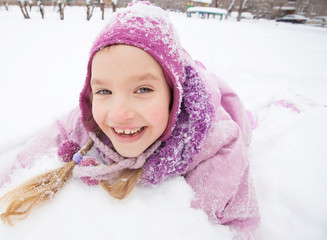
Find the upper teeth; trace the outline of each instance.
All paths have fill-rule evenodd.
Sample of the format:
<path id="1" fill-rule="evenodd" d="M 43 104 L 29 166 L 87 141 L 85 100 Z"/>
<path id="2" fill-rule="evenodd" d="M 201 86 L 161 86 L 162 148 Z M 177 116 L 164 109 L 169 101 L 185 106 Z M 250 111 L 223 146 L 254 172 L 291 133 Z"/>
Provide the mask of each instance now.
<path id="1" fill-rule="evenodd" d="M 139 131 L 141 128 L 131 129 L 120 129 L 114 128 L 115 132 L 119 133 L 120 134 L 133 134 Z"/>

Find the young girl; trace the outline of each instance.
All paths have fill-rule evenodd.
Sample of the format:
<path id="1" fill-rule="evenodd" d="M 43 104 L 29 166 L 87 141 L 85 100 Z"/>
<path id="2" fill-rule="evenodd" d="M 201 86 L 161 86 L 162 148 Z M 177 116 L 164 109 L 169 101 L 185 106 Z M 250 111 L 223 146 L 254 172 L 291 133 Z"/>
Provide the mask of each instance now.
<path id="1" fill-rule="evenodd" d="M 113 15 L 105 29 L 100 33 L 91 49 L 85 84 L 80 96 L 79 108 L 74 109 L 66 118 L 60 120 L 29 143 L 25 151 L 18 155 L 18 163 L 24 168 L 32 165 L 36 158 L 54 146 L 58 147 L 59 158 L 66 163 L 63 167 L 35 178 L 0 198 L 1 204 L 6 204 L 6 211 L 1 215 L 2 221 L 12 224 L 15 219 L 26 216 L 33 207 L 56 194 L 71 176 L 79 178 L 88 185 L 101 185 L 114 197 L 122 199 L 133 189 L 136 184 L 155 185 L 174 176 L 182 175 L 195 192 L 192 207 L 206 212 L 210 220 L 214 223 L 229 225 L 235 232 L 235 237 L 239 239 L 252 239 L 259 222 L 258 209 L 252 182 L 249 173 L 249 164 L 246 153 L 251 137 L 248 121 L 241 102 L 235 93 L 223 82 L 205 69 L 203 65 L 193 60 L 181 46 L 176 33 L 163 10 L 146 2 L 138 2 Z"/>

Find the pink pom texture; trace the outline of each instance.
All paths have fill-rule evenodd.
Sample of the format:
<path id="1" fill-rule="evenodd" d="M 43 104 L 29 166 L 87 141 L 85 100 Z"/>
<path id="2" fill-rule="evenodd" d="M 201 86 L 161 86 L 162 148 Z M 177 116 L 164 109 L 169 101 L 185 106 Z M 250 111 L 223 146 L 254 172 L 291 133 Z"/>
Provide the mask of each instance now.
<path id="1" fill-rule="evenodd" d="M 66 162 L 68 162 L 72 160 L 75 153 L 76 153 L 82 148 L 76 142 L 69 140 L 65 140 L 59 147 L 57 153 L 61 161 Z"/>

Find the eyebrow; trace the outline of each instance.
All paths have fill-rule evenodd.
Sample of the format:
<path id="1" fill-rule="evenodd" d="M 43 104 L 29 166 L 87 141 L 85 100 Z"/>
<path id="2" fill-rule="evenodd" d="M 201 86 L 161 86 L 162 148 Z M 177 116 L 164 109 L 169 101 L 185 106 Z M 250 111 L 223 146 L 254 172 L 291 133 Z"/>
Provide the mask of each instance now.
<path id="1" fill-rule="evenodd" d="M 134 80 L 139 81 L 139 82 L 148 80 L 157 82 L 158 80 L 159 82 L 159 77 L 151 73 L 146 73 L 144 74 L 137 75 L 132 75 L 128 78 Z M 91 78 L 90 82 L 91 86 L 92 84 L 97 85 L 103 85 L 107 83 L 106 81 L 101 79 L 95 78 Z"/>
<path id="2" fill-rule="evenodd" d="M 95 78 L 91 78 L 90 82 L 91 86 L 92 84 L 97 85 L 104 85 L 105 83 L 105 81 L 100 79 Z"/>
<path id="3" fill-rule="evenodd" d="M 139 81 L 148 80 L 150 80 L 159 81 L 159 77 L 151 73 L 144 73 L 146 74 L 142 74 L 133 76 L 131 77 Z"/>

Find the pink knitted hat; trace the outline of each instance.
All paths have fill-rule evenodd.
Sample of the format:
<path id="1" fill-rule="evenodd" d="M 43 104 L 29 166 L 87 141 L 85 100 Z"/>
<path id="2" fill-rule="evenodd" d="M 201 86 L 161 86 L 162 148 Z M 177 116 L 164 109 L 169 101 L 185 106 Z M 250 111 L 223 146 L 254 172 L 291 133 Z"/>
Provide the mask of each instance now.
<path id="1" fill-rule="evenodd" d="M 91 72 L 92 61 L 95 54 L 104 47 L 116 44 L 124 44 L 134 46 L 142 49 L 151 55 L 161 66 L 164 72 L 165 77 L 168 84 L 172 90 L 173 102 L 171 109 L 169 122 L 167 128 L 159 140 L 166 140 L 170 135 L 173 130 L 178 112 L 181 103 L 182 89 L 181 84 L 184 77 L 184 70 L 183 57 L 185 53 L 178 40 L 177 35 L 173 27 L 168 18 L 167 13 L 160 8 L 152 5 L 148 2 L 143 1 L 131 4 L 126 8 L 113 15 L 107 25 L 96 39 L 91 49 L 88 65 L 86 79 L 84 87 L 80 95 L 80 107 L 82 114 L 82 121 L 85 128 L 90 132 L 94 132 L 97 127 L 92 115 L 91 90 L 90 81 L 92 73 Z"/>

